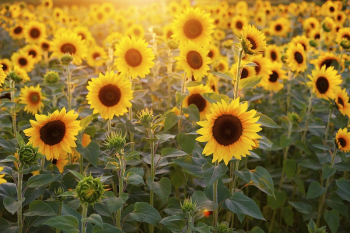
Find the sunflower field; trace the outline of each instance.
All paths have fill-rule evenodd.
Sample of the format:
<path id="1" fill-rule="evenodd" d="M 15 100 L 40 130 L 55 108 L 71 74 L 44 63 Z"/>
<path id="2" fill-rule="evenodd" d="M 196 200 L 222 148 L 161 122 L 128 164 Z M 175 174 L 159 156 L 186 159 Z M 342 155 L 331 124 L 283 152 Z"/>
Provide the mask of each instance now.
<path id="1" fill-rule="evenodd" d="M 102 1 L 96 4 L 71 1 L 67 7 L 54 0 L 42 0 L 33 5 L 25 2 L 0 3 L 0 228 L 0 232 L 39 233 L 147 233 L 239 233 L 323 233 L 350 232 L 350 101 L 350 1 L 288 1 L 287 5 L 263 0 L 245 1 L 230 1 L 150 0 L 118 7 L 117 1 Z"/>

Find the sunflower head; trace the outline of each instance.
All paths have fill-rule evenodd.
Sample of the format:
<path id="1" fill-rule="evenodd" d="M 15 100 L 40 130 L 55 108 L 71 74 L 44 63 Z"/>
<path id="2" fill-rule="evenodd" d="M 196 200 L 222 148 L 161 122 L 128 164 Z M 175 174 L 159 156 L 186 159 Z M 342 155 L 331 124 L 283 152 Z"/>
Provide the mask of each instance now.
<path id="1" fill-rule="evenodd" d="M 306 70 L 307 66 L 306 59 L 306 55 L 303 46 L 300 44 L 290 44 L 288 49 L 286 53 L 287 57 L 286 62 L 289 66 L 292 71 L 299 72 L 303 72 Z"/>
<path id="2" fill-rule="evenodd" d="M 60 60 L 62 64 L 63 65 L 67 66 L 68 65 L 72 62 L 74 58 L 73 57 L 70 53 L 66 53 L 62 55 L 60 59 Z"/>
<path id="3" fill-rule="evenodd" d="M 38 84 L 36 87 L 32 86 L 28 87 L 29 86 L 23 86 L 25 87 L 21 88 L 20 99 L 20 103 L 25 104 L 25 106 L 24 110 L 29 113 L 31 113 L 34 115 L 43 110 L 44 105 L 42 101 L 46 97 L 43 97 L 40 86 Z"/>
<path id="4" fill-rule="evenodd" d="M 153 110 L 151 109 L 145 108 L 147 109 L 145 109 L 141 111 L 137 114 L 138 122 L 139 123 L 146 126 L 149 126 L 152 121 L 154 118 L 153 114 Z"/>
<path id="5" fill-rule="evenodd" d="M 48 71 L 44 76 L 44 81 L 49 84 L 54 84 L 58 82 L 59 78 L 59 74 L 57 72 L 53 71 Z"/>
<path id="6" fill-rule="evenodd" d="M 184 200 L 183 203 L 179 204 L 181 205 L 181 209 L 184 214 L 185 214 L 186 218 L 189 218 L 194 216 L 196 210 L 196 206 L 197 207 L 195 202 L 193 202 L 191 198 Z"/>
<path id="7" fill-rule="evenodd" d="M 347 131 L 347 128 L 343 128 L 345 129 L 339 129 L 337 133 L 336 132 L 336 137 L 335 139 L 338 149 L 344 152 L 349 152 L 350 150 L 350 132 Z"/>
<path id="8" fill-rule="evenodd" d="M 317 42 L 314 40 L 310 40 L 309 43 L 310 46 L 315 48 L 316 47 L 318 46 Z"/>
<path id="9" fill-rule="evenodd" d="M 350 48 L 350 40 L 346 39 L 342 39 L 340 43 L 340 46 L 345 50 L 349 50 Z"/>
<path id="10" fill-rule="evenodd" d="M 37 164 L 39 156 L 38 152 L 38 148 L 34 148 L 31 144 L 29 144 L 20 148 L 18 152 L 19 160 L 21 164 L 26 165 L 33 165 Z"/>
<path id="11" fill-rule="evenodd" d="M 243 49 L 246 54 L 252 55 L 256 55 L 260 54 L 264 52 L 266 48 L 266 44 L 265 35 L 254 26 L 252 25 L 247 25 L 249 26 L 243 28 L 241 40 L 241 44 Z"/>
<path id="12" fill-rule="evenodd" d="M 218 223 L 216 227 L 218 233 L 229 233 L 233 231 L 233 230 L 231 227 L 230 229 L 228 223 L 224 221 L 225 222 Z"/>
<path id="13" fill-rule="evenodd" d="M 106 190 L 105 191 L 103 183 L 100 180 L 100 178 L 94 178 L 91 176 L 87 176 L 78 182 L 76 189 L 77 196 L 82 204 L 91 205 L 92 205 L 97 202 L 99 202 Z"/>

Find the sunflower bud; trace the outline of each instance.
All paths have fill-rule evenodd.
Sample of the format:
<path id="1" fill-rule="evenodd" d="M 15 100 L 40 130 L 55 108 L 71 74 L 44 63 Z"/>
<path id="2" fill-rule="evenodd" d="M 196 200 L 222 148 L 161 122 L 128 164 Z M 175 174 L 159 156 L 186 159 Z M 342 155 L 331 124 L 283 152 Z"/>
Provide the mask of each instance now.
<path id="1" fill-rule="evenodd" d="M 105 191 L 104 186 L 100 180 L 100 178 L 94 178 L 90 175 L 91 176 L 85 177 L 79 181 L 77 186 L 76 189 L 77 196 L 82 204 L 93 204 L 99 201 L 102 197 Z"/>
<path id="2" fill-rule="evenodd" d="M 46 83 L 53 84 L 57 83 L 59 79 L 59 75 L 58 73 L 53 71 L 51 71 L 47 72 L 44 76 L 44 79 Z"/>
<path id="3" fill-rule="evenodd" d="M 227 49 L 231 49 L 232 48 L 233 40 L 227 40 L 223 42 L 223 47 Z"/>
<path id="4" fill-rule="evenodd" d="M 73 56 L 71 54 L 67 53 L 63 55 L 60 60 L 62 61 L 60 62 L 64 65 L 69 65 L 73 60 Z"/>
<path id="5" fill-rule="evenodd" d="M 191 198 L 189 199 L 183 200 L 185 201 L 181 204 L 181 208 L 182 212 L 186 215 L 186 218 L 193 217 L 195 213 L 196 209 L 196 204 L 192 202 L 192 199 Z"/>
<path id="6" fill-rule="evenodd" d="M 290 122 L 294 122 L 295 123 L 300 122 L 300 118 L 298 114 L 294 112 L 288 114 L 288 118 Z"/>
<path id="7" fill-rule="evenodd" d="M 343 49 L 348 50 L 350 49 L 350 40 L 344 39 L 343 38 L 340 44 L 340 45 Z"/>
<path id="8" fill-rule="evenodd" d="M 178 42 L 174 41 L 175 40 L 171 40 L 167 42 L 167 46 L 171 49 L 173 50 L 178 48 L 179 45 Z"/>
<path id="9" fill-rule="evenodd" d="M 158 36 L 162 36 L 163 32 L 162 28 L 158 26 L 154 26 L 156 27 L 153 27 L 153 32 Z"/>
<path id="10" fill-rule="evenodd" d="M 111 132 L 106 138 L 106 140 L 103 144 L 109 149 L 117 151 L 119 154 L 124 147 L 126 143 L 126 141 L 125 136 L 122 136 L 122 133 L 119 131 L 115 132 Z"/>
<path id="11" fill-rule="evenodd" d="M 60 201 L 62 201 L 67 197 L 62 196 L 62 197 L 59 196 L 65 192 L 65 190 L 61 187 L 60 187 L 54 190 L 55 197 Z"/>
<path id="12" fill-rule="evenodd" d="M 229 228 L 229 227 L 228 223 L 224 221 L 225 222 L 222 222 L 218 224 L 217 225 L 217 232 L 220 233 L 231 233 L 233 229 Z"/>
<path id="13" fill-rule="evenodd" d="M 332 30 L 334 22 L 331 18 L 327 17 L 322 23 L 322 27 L 325 32 L 330 32 Z"/>
<path id="14" fill-rule="evenodd" d="M 319 46 L 318 45 L 316 41 L 314 40 L 310 40 L 309 42 L 310 46 L 315 47 Z"/>
<path id="15" fill-rule="evenodd" d="M 141 125 L 149 126 L 152 121 L 154 117 L 153 114 L 153 110 L 151 109 L 145 108 L 147 109 L 145 109 L 141 111 L 137 114 L 137 118 L 139 119 L 138 123 L 143 124 Z"/>
<path id="16" fill-rule="evenodd" d="M 20 163 L 26 165 L 32 165 L 37 164 L 37 161 L 38 157 L 37 148 L 35 148 L 31 145 L 26 145 L 22 147 L 21 147 L 19 151 L 18 150 L 19 159 Z"/>
<path id="17" fill-rule="evenodd" d="M 11 71 L 8 75 L 8 77 L 16 83 L 21 83 L 23 80 L 23 78 L 16 73 L 17 72 Z"/>

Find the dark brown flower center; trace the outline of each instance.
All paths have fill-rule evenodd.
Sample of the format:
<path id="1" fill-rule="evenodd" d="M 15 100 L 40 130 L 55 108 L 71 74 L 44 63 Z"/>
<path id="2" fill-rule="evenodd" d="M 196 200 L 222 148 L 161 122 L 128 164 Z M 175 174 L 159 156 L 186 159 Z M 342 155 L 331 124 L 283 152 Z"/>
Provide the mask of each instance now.
<path id="1" fill-rule="evenodd" d="M 23 58 L 20 58 L 18 61 L 21 66 L 26 66 L 28 62 L 27 59 Z"/>
<path id="2" fill-rule="evenodd" d="M 139 66 L 142 62 L 142 54 L 136 49 L 132 48 L 127 51 L 125 55 L 125 59 L 128 65 L 134 67 L 135 67 Z"/>
<path id="3" fill-rule="evenodd" d="M 338 97 L 338 100 L 337 98 L 338 103 L 344 107 L 344 102 L 342 98 Z"/>
<path id="4" fill-rule="evenodd" d="M 6 64 L 2 63 L 1 66 L 2 64 L 2 69 L 3 71 L 7 71 L 8 67 Z"/>
<path id="5" fill-rule="evenodd" d="M 39 132 L 40 134 L 40 139 L 47 145 L 53 146 L 61 142 L 64 137 L 66 132 L 66 128 L 65 123 L 60 120 L 57 120 L 46 123 L 43 127 L 41 127 Z"/>
<path id="6" fill-rule="evenodd" d="M 42 49 L 46 51 L 47 50 L 49 49 L 49 44 L 45 42 L 44 41 L 41 45 Z"/>
<path id="7" fill-rule="evenodd" d="M 201 68 L 203 63 L 201 55 L 198 52 L 194 51 L 189 51 L 187 54 L 186 58 L 187 60 L 188 65 L 193 69 L 197 69 Z"/>
<path id="8" fill-rule="evenodd" d="M 322 62 L 320 66 L 322 68 L 325 64 L 326 68 L 326 69 L 330 67 L 331 66 L 333 65 L 331 64 L 337 60 L 331 58 L 329 59 L 327 59 Z"/>
<path id="9" fill-rule="evenodd" d="M 278 80 L 279 76 L 277 72 L 275 71 L 273 71 L 272 74 L 269 75 L 269 81 L 272 82 L 276 82 Z"/>
<path id="10" fill-rule="evenodd" d="M 282 30 L 282 26 L 279 24 L 275 26 L 275 30 L 279 32 L 280 31 Z"/>
<path id="11" fill-rule="evenodd" d="M 247 69 L 245 68 L 243 68 L 241 74 L 241 78 L 239 79 L 243 79 L 248 77 L 249 73 Z"/>
<path id="12" fill-rule="evenodd" d="M 314 28 L 315 28 L 315 24 L 314 23 L 310 23 L 311 27 Z"/>
<path id="13" fill-rule="evenodd" d="M 304 59 L 301 53 L 297 52 L 295 52 L 294 55 L 294 57 L 297 62 L 297 63 L 302 64 Z"/>
<path id="14" fill-rule="evenodd" d="M 345 36 L 344 34 L 342 38 L 345 39 L 350 40 L 350 35 L 349 34 L 345 34 Z"/>
<path id="15" fill-rule="evenodd" d="M 318 32 L 314 37 L 314 39 L 320 39 L 320 34 Z"/>
<path id="16" fill-rule="evenodd" d="M 261 68 L 260 69 L 260 64 L 255 61 L 256 65 L 255 68 L 254 66 L 257 76 L 260 72 Z"/>
<path id="17" fill-rule="evenodd" d="M 109 84 L 100 89 L 98 97 L 102 104 L 107 107 L 111 107 L 114 106 L 119 103 L 119 102 L 121 98 L 121 93 L 120 89 L 116 85 L 110 84 Z"/>
<path id="18" fill-rule="evenodd" d="M 199 111 L 200 112 L 201 112 L 205 109 L 206 105 L 206 100 L 199 94 L 193 94 L 189 96 L 188 101 L 188 106 L 192 104 L 196 105 Z"/>
<path id="19" fill-rule="evenodd" d="M 78 35 L 80 35 L 82 40 L 85 40 L 86 38 L 86 36 L 82 33 L 78 33 Z"/>
<path id="20" fill-rule="evenodd" d="M 214 91 L 216 91 L 216 89 L 215 85 L 211 85 L 211 89 Z"/>
<path id="21" fill-rule="evenodd" d="M 173 32 L 172 31 L 168 31 L 166 35 L 168 40 L 169 39 L 170 39 L 173 34 Z"/>
<path id="22" fill-rule="evenodd" d="M 20 34 L 23 30 L 24 29 L 20 26 L 17 26 L 14 30 L 13 32 L 16 34 Z"/>
<path id="23" fill-rule="evenodd" d="M 227 146 L 232 144 L 236 142 L 241 136 L 243 131 L 243 127 L 241 122 L 236 116 L 230 115 L 221 115 L 215 120 L 213 125 L 212 132 L 214 138 L 220 145 Z"/>
<path id="24" fill-rule="evenodd" d="M 141 33 L 139 29 L 134 29 L 133 32 L 136 36 L 139 36 Z"/>
<path id="25" fill-rule="evenodd" d="M 275 51 L 271 51 L 270 56 L 273 61 L 276 61 L 277 59 L 277 53 Z"/>
<path id="26" fill-rule="evenodd" d="M 34 105 L 39 103 L 40 101 L 40 95 L 36 92 L 31 92 L 29 95 L 29 100 L 33 105 L 34 103 Z"/>
<path id="27" fill-rule="evenodd" d="M 211 49 L 208 54 L 209 59 L 210 58 L 213 58 L 214 53 L 213 52 Z"/>
<path id="28" fill-rule="evenodd" d="M 243 27 L 243 26 L 242 22 L 238 21 L 236 23 L 236 28 L 238 29 L 242 29 Z"/>
<path id="29" fill-rule="evenodd" d="M 251 46 L 252 44 L 251 49 L 254 50 L 258 47 L 257 46 L 254 39 L 253 39 L 249 37 L 247 37 L 247 39 L 251 44 Z"/>
<path id="30" fill-rule="evenodd" d="M 40 35 L 40 30 L 36 28 L 32 28 L 30 31 L 30 36 L 35 39 L 39 37 Z"/>
<path id="31" fill-rule="evenodd" d="M 95 54 L 94 52 L 92 56 L 94 60 L 98 58 L 99 56 L 100 58 L 100 54 L 97 52 L 95 52 Z"/>
<path id="32" fill-rule="evenodd" d="M 53 159 L 52 162 L 52 164 L 56 165 L 58 160 L 57 159 Z"/>
<path id="33" fill-rule="evenodd" d="M 337 18 L 338 21 L 341 21 L 342 17 L 341 15 L 338 15 Z"/>
<path id="34" fill-rule="evenodd" d="M 318 91 L 322 94 L 326 93 L 328 91 L 329 87 L 329 83 L 327 79 L 328 78 L 323 77 L 319 77 L 316 82 L 316 87 Z"/>
<path id="35" fill-rule="evenodd" d="M 338 141 L 341 146 L 341 147 L 345 147 L 346 145 L 346 140 L 343 138 L 339 138 Z"/>
<path id="36" fill-rule="evenodd" d="M 103 19 L 103 14 L 101 13 L 99 13 L 98 12 L 97 17 L 99 20 Z"/>
<path id="37" fill-rule="evenodd" d="M 74 54 L 76 52 L 76 48 L 73 44 L 69 43 L 65 43 L 67 44 L 63 44 L 61 47 L 61 52 L 64 53 Z"/>
<path id="38" fill-rule="evenodd" d="M 201 22 L 195 19 L 189 19 L 185 24 L 183 28 L 183 32 L 187 38 L 192 39 L 194 39 L 198 37 L 202 34 L 203 29 L 202 24 Z"/>
<path id="39" fill-rule="evenodd" d="M 35 50 L 30 50 L 28 53 L 30 56 L 31 54 L 34 59 L 37 55 L 37 54 Z"/>
<path id="40" fill-rule="evenodd" d="M 332 6 L 329 8 L 330 12 L 334 12 L 335 10 L 336 9 Z"/>

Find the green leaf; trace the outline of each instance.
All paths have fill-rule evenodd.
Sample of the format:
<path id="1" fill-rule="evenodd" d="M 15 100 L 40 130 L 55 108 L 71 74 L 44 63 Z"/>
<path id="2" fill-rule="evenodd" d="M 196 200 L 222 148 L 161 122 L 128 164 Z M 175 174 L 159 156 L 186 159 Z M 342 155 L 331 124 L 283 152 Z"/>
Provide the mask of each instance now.
<path id="1" fill-rule="evenodd" d="M 187 153 L 183 151 L 175 149 L 176 148 L 163 148 L 161 151 L 161 155 L 164 157 L 168 158 L 179 157 L 187 155 Z"/>
<path id="2" fill-rule="evenodd" d="M 198 178 L 203 178 L 202 167 L 203 164 L 207 163 L 207 160 L 203 158 L 197 158 L 190 156 L 186 156 L 178 159 L 174 159 L 173 162 L 174 162 L 183 168 L 188 173 Z"/>
<path id="3" fill-rule="evenodd" d="M 294 222 L 294 213 L 291 207 L 289 206 L 287 207 L 283 207 L 282 210 L 282 214 L 284 222 L 289 226 L 292 226 Z"/>
<path id="4" fill-rule="evenodd" d="M 188 83 L 187 82 L 186 87 L 191 87 L 198 86 L 202 84 L 202 82 L 192 81 Z"/>
<path id="5" fill-rule="evenodd" d="M 84 177 L 84 176 L 79 173 L 72 170 L 69 170 L 79 181 L 85 178 Z"/>
<path id="6" fill-rule="evenodd" d="M 84 147 L 80 144 L 77 145 L 76 149 L 83 157 L 89 161 L 92 165 L 97 166 L 98 160 L 99 160 L 100 150 L 100 146 L 96 142 L 92 142 L 86 147 Z"/>
<path id="7" fill-rule="evenodd" d="M 179 92 L 177 92 L 175 93 L 176 105 L 178 105 L 186 98 L 187 94 L 186 93 L 182 94 Z"/>
<path id="8" fill-rule="evenodd" d="M 336 168 L 332 167 L 328 164 L 327 164 L 325 165 L 324 165 L 322 173 L 322 178 L 325 179 L 329 178 L 330 177 L 334 174 L 335 174 L 336 170 Z"/>
<path id="9" fill-rule="evenodd" d="M 16 138 L 19 145 L 19 147 L 21 147 L 25 146 L 25 142 L 22 137 L 17 131 L 16 134 Z"/>
<path id="10" fill-rule="evenodd" d="M 185 225 L 185 219 L 183 214 L 176 214 L 168 217 L 163 218 L 159 223 L 165 226 L 169 231 L 174 232 L 182 232 L 182 229 Z"/>
<path id="11" fill-rule="evenodd" d="M 57 228 L 62 230 L 68 233 L 79 233 L 79 222 L 77 218 L 73 216 L 59 216 L 52 218 L 45 222 L 44 224 L 54 228 Z"/>
<path id="12" fill-rule="evenodd" d="M 169 112 L 165 115 L 164 127 L 164 131 L 167 131 L 171 129 L 174 125 L 178 123 L 178 122 L 181 117 L 181 116 L 176 115 L 174 112 L 171 111 Z"/>
<path id="13" fill-rule="evenodd" d="M 105 223 L 103 223 L 102 227 L 98 225 L 95 225 L 92 230 L 92 233 L 124 233 L 123 231 L 109 224 Z"/>
<path id="14" fill-rule="evenodd" d="M 60 177 L 60 175 L 50 174 L 38 174 L 40 175 L 33 176 L 28 179 L 27 186 L 31 188 L 39 187 L 47 184 L 55 180 Z"/>
<path id="15" fill-rule="evenodd" d="M 224 73 L 220 72 L 210 72 L 213 74 L 220 77 L 230 81 L 234 80 L 233 79 L 233 75 L 231 73 L 227 72 Z"/>
<path id="16" fill-rule="evenodd" d="M 313 181 L 310 185 L 308 189 L 306 198 L 309 199 L 315 198 L 320 196 L 326 192 L 326 188 L 322 187 L 319 182 L 315 181 Z"/>
<path id="17" fill-rule="evenodd" d="M 195 191 L 192 195 L 192 200 L 195 204 L 196 202 L 197 208 L 204 210 L 202 209 L 204 209 L 212 211 L 216 210 L 218 206 L 218 204 L 212 201 L 206 196 L 204 192 L 200 191 Z"/>
<path id="18" fill-rule="evenodd" d="M 258 206 L 253 200 L 241 193 L 237 192 L 230 198 L 225 200 L 225 205 L 227 209 L 236 214 L 245 214 L 257 219 L 265 220 L 263 217 L 261 212 Z"/>
<path id="19" fill-rule="evenodd" d="M 189 154 L 191 154 L 195 146 L 196 141 L 195 140 L 197 136 L 198 135 L 193 134 L 183 133 L 182 132 L 178 134 L 176 138 L 177 140 L 177 141 L 181 147 L 182 150 Z"/>
<path id="20" fill-rule="evenodd" d="M 56 212 L 47 204 L 43 201 L 39 200 L 36 200 L 30 203 L 29 208 L 24 215 L 27 216 L 56 216 Z"/>
<path id="21" fill-rule="evenodd" d="M 253 67 L 257 67 L 258 65 L 256 63 L 252 62 L 248 62 L 248 63 L 243 66 L 243 67 L 252 66 Z"/>
<path id="22" fill-rule="evenodd" d="M 262 79 L 262 76 L 257 76 L 253 77 L 250 77 L 242 79 L 240 79 L 239 85 L 239 89 L 241 90 L 255 87 Z"/>
<path id="23" fill-rule="evenodd" d="M 341 179 L 336 180 L 336 183 L 338 188 L 336 192 L 342 199 L 350 202 L 350 185 L 348 181 L 343 178 L 339 178 Z"/>
<path id="24" fill-rule="evenodd" d="M 128 171 L 126 174 L 125 178 L 128 183 L 134 185 L 144 184 L 144 182 L 143 177 L 136 173 L 131 171 Z"/>
<path id="25" fill-rule="evenodd" d="M 285 201 L 287 197 L 287 193 L 283 190 L 276 190 L 275 193 L 275 197 L 271 196 L 267 196 L 267 200 L 268 204 L 271 208 L 271 209 L 275 209 L 281 207 Z"/>
<path id="26" fill-rule="evenodd" d="M 6 197 L 5 199 L 4 197 L 3 203 L 6 210 L 12 214 L 16 213 L 18 209 L 22 207 L 22 203 L 24 202 L 25 198 L 22 198 L 20 202 L 18 202 L 12 198 L 10 197 Z"/>
<path id="27" fill-rule="evenodd" d="M 227 170 L 228 170 L 227 166 L 223 163 L 221 163 L 217 166 L 213 166 L 211 163 L 207 163 L 202 166 L 202 170 L 204 175 L 204 181 L 205 181 L 207 186 L 211 186 L 216 181 L 226 174 Z"/>
<path id="28" fill-rule="evenodd" d="M 293 159 L 287 159 L 283 161 L 283 169 L 287 177 L 290 179 L 293 177 L 296 171 L 297 165 L 296 166 L 296 161 Z"/>
<path id="29" fill-rule="evenodd" d="M 255 185 L 257 187 L 262 191 L 271 196 L 274 196 L 274 183 L 272 178 L 268 171 L 264 168 L 259 166 L 254 170 L 249 171 L 251 175 L 251 179 Z"/>
<path id="30" fill-rule="evenodd" d="M 259 117 L 259 119 L 257 123 L 259 123 L 263 126 L 271 128 L 281 128 L 280 126 L 275 123 L 272 119 L 261 113 L 257 112 L 255 116 L 255 117 Z"/>
<path id="31" fill-rule="evenodd" d="M 102 199 L 103 202 L 106 203 L 107 206 L 110 212 L 112 213 L 116 211 L 121 208 L 128 199 L 128 195 L 125 193 L 123 193 L 120 197 L 116 198 L 113 192 L 108 192 L 104 195 L 108 195 L 108 198 Z M 110 195 L 107 194 L 110 193 Z"/>
<path id="32" fill-rule="evenodd" d="M 293 143 L 293 139 L 292 138 L 288 138 L 284 135 L 282 135 L 280 139 L 280 147 L 283 149 L 287 147 L 288 146 Z"/>
<path id="33" fill-rule="evenodd" d="M 160 198 L 162 202 L 166 202 L 171 193 L 171 183 L 170 179 L 166 177 L 162 177 L 160 181 L 156 182 L 155 182 L 150 178 L 152 177 L 147 177 L 147 184 L 152 191 Z"/>
<path id="34" fill-rule="evenodd" d="M 198 121 L 200 120 L 200 116 L 198 108 L 195 104 L 191 104 L 191 105 L 184 109 L 184 113 L 188 114 L 189 116 L 189 121 L 199 122 Z"/>
<path id="35" fill-rule="evenodd" d="M 82 220 L 83 224 L 85 222 L 89 222 L 95 225 L 97 225 L 103 228 L 103 222 L 101 216 L 97 214 L 92 214 L 87 218 L 83 218 Z"/>
<path id="36" fill-rule="evenodd" d="M 93 114 L 91 115 L 90 115 L 84 118 L 80 121 L 80 125 L 82 128 L 81 132 L 82 131 L 83 133 L 85 129 L 90 123 L 92 121 L 99 116 L 97 115 L 99 114 Z"/>
<path id="37" fill-rule="evenodd" d="M 304 203 L 302 202 L 287 202 L 291 205 L 299 212 L 305 214 L 310 214 L 312 210 L 312 206 Z"/>
<path id="38" fill-rule="evenodd" d="M 175 138 L 175 135 L 169 134 L 157 134 L 156 137 L 158 139 L 159 143 L 160 144 L 164 143 L 162 142 L 170 141 L 170 140 Z"/>
<path id="39" fill-rule="evenodd" d="M 260 227 L 256 226 L 252 228 L 249 232 L 250 233 L 265 233 Z"/>
<path id="40" fill-rule="evenodd" d="M 340 222 L 340 218 L 339 213 L 335 210 L 326 210 L 324 213 L 324 218 L 328 225 L 331 230 L 332 233 L 336 233 L 339 227 Z"/>
<path id="41" fill-rule="evenodd" d="M 135 221 L 140 222 L 144 222 L 148 223 L 152 225 L 157 225 L 160 220 L 162 219 L 160 215 L 156 209 L 152 206 L 145 202 L 136 202 L 134 205 L 134 210 L 129 216 Z"/>
<path id="42" fill-rule="evenodd" d="M 321 144 L 312 144 L 313 147 L 323 150 L 327 150 L 326 151 L 330 149 L 329 147 L 328 149 L 328 147 Z"/>
<path id="43" fill-rule="evenodd" d="M 202 97 L 206 99 L 208 102 L 213 103 L 221 102 L 221 100 L 223 100 L 227 103 L 231 102 L 230 101 L 230 99 L 227 95 L 219 94 L 212 92 L 214 93 L 206 93 L 202 94 Z"/>
<path id="44" fill-rule="evenodd" d="M 14 144 L 12 142 L 8 141 L 1 137 L 0 138 L 0 147 L 1 147 L 6 151 L 12 154 L 14 154 L 16 152 L 16 148 Z"/>

